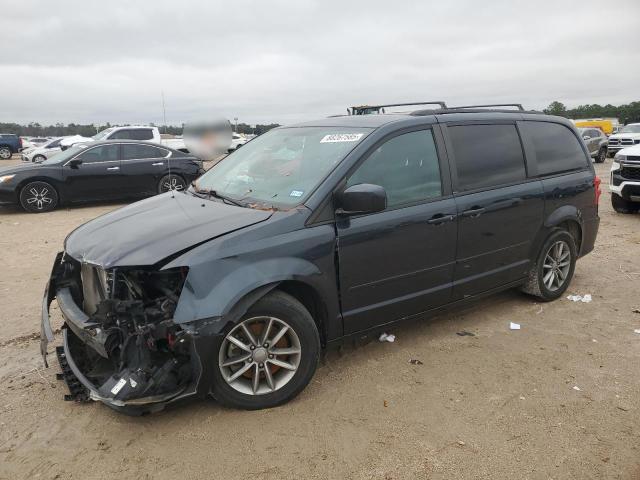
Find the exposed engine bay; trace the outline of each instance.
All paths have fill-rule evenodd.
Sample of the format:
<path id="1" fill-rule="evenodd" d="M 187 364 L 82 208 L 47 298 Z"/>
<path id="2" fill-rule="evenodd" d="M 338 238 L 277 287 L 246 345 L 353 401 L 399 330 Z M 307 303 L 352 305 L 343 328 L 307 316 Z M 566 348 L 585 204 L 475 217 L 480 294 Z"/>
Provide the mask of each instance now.
<path id="1" fill-rule="evenodd" d="M 89 398 L 101 400 L 110 399 L 114 405 L 125 405 L 144 398 L 146 404 L 154 399 L 163 400 L 179 395 L 190 383 L 197 368 L 192 364 L 193 346 L 191 335 L 173 322 L 173 316 L 189 269 L 183 267 L 157 271 L 151 268 L 116 268 L 106 271 L 96 265 L 81 263 L 67 257 L 58 265 L 54 286 L 59 305 L 65 319 L 65 362 L 73 362 L 72 369 L 79 378 L 78 371 L 95 389 L 90 389 Z"/>

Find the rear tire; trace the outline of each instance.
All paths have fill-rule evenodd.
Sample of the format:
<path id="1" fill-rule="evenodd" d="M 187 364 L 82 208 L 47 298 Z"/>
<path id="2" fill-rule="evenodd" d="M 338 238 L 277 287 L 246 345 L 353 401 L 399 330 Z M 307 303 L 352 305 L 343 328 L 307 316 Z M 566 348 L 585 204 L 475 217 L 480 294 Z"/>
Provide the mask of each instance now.
<path id="1" fill-rule="evenodd" d="M 576 242 L 573 236 L 564 229 L 555 229 L 545 241 L 537 258 L 529 273 L 527 281 L 521 288 L 523 292 L 537 297 L 543 301 L 553 301 L 563 295 L 570 283 L 574 273 L 577 256 Z"/>
<path id="2" fill-rule="evenodd" d="M 613 209 L 618 213 L 623 214 L 629 214 L 637 212 L 639 208 L 639 205 L 633 203 L 633 202 L 626 200 L 620 196 L 612 192 L 611 197 L 611 201 Z"/>
<path id="3" fill-rule="evenodd" d="M 10 159 L 12 156 L 12 152 L 10 148 L 5 146 L 1 147 L 0 148 L 0 158 L 6 160 Z"/>
<path id="4" fill-rule="evenodd" d="M 286 403 L 297 395 L 307 386 L 314 374 L 319 361 L 320 343 L 317 327 L 308 310 L 296 298 L 277 290 L 268 294 L 251 307 L 237 323 L 230 326 L 216 344 L 217 364 L 213 369 L 212 395 L 221 404 L 229 407 L 250 410 L 270 408 Z M 246 333 L 248 329 L 254 342 Z"/>
<path id="5" fill-rule="evenodd" d="M 187 184 L 185 180 L 182 176 L 175 174 L 169 174 L 162 177 L 158 185 L 158 193 L 164 193 L 170 191 L 185 191 Z"/>
<path id="6" fill-rule="evenodd" d="M 604 163 L 606 159 L 607 155 L 607 149 L 605 148 L 600 148 L 596 157 L 595 158 L 595 162 L 598 163 Z"/>
<path id="7" fill-rule="evenodd" d="M 25 211 L 32 213 L 42 213 L 55 209 L 58 203 L 58 195 L 54 187 L 49 183 L 41 181 L 35 181 L 27 184 L 21 189 L 19 198 L 20 204 Z"/>

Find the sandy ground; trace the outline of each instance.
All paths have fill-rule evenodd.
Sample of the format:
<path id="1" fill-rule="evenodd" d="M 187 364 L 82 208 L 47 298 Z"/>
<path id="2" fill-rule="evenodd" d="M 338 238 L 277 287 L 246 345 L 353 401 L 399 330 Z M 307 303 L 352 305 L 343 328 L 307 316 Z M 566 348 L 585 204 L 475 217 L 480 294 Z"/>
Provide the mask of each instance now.
<path id="1" fill-rule="evenodd" d="M 428 323 L 408 323 L 395 328 L 396 343 L 371 343 L 359 348 L 329 354 L 308 388 L 292 403 L 276 409 L 254 412 L 227 410 L 212 401 L 192 402 L 148 417 L 132 418 L 120 415 L 99 404 L 81 405 L 62 401 L 65 387 L 55 379 L 57 365 L 43 370 L 37 342 L 41 296 L 54 256 L 70 229 L 118 205 L 102 205 L 59 210 L 45 215 L 28 215 L 16 209 L 0 209 L 0 356 L 0 478 L 251 478 L 278 479 L 299 478 L 410 479 L 494 478 L 505 479 L 640 479 L 640 335 L 633 332 L 640 327 L 638 284 L 640 280 L 640 215 L 625 216 L 612 213 L 607 191 L 601 201 L 602 224 L 595 251 L 580 261 L 569 293 L 592 293 L 593 303 L 575 303 L 565 299 L 542 305 L 514 291 L 505 292 L 466 310 L 444 315 Z M 596 167 L 605 182 L 610 161 Z M 510 321 L 522 324 L 521 331 L 509 331 Z M 457 336 L 464 329 L 476 336 Z M 424 364 L 412 365 L 409 359 L 418 359 Z"/>

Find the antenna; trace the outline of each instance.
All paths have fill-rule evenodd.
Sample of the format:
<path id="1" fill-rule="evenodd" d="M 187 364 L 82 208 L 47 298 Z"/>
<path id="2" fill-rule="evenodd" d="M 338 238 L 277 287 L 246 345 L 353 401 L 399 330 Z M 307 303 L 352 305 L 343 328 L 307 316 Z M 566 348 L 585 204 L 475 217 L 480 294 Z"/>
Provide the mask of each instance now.
<path id="1" fill-rule="evenodd" d="M 175 199 L 175 191 L 173 187 L 173 180 L 171 174 L 171 161 L 172 151 L 167 159 L 168 168 L 169 184 L 169 188 L 171 191 L 171 197 Z M 164 91 L 161 89 L 162 106 L 163 112 L 163 117 L 165 133 L 166 135 L 167 131 L 166 113 L 165 102 Z"/>

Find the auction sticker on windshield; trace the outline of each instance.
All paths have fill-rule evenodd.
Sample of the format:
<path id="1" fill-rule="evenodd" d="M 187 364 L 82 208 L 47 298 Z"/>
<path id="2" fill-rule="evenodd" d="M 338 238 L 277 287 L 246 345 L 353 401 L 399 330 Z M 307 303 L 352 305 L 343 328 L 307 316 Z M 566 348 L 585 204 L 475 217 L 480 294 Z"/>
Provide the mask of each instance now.
<path id="1" fill-rule="evenodd" d="M 327 143 L 348 142 L 355 142 L 359 141 L 364 134 L 362 133 L 348 133 L 346 134 L 333 134 L 325 135 L 320 141 L 320 143 Z"/>

